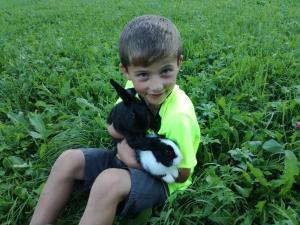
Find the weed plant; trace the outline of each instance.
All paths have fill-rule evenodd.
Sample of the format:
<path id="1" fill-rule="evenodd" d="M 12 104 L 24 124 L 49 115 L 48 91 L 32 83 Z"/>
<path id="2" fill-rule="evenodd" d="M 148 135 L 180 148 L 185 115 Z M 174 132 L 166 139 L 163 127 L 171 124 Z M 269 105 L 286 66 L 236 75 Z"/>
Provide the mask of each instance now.
<path id="1" fill-rule="evenodd" d="M 116 97 L 108 82 L 111 77 L 124 83 L 118 68 L 119 63 L 117 46 L 119 34 L 127 22 L 135 16 L 143 14 L 159 14 L 170 18 L 182 32 L 184 61 L 178 82 L 191 98 L 196 109 L 202 137 L 193 185 L 186 192 L 178 192 L 170 198 L 162 210 L 155 210 L 151 219 L 150 224 L 180 225 L 205 224 L 241 224 L 245 225 L 258 224 L 300 224 L 299 164 L 300 150 L 300 130 L 295 129 L 296 122 L 300 120 L 300 13 L 300 2 L 296 0 L 281 1 L 277 0 L 186 1 L 177 0 L 165 1 L 131 1 L 79 0 L 69 1 L 1 0 L 0 7 L 0 195 L 0 224 L 27 224 L 31 216 L 44 183 L 57 156 L 65 149 L 83 147 L 111 147 L 111 141 L 105 129 L 105 119 Z M 86 196 L 74 195 L 56 224 L 77 224 L 86 203 Z"/>

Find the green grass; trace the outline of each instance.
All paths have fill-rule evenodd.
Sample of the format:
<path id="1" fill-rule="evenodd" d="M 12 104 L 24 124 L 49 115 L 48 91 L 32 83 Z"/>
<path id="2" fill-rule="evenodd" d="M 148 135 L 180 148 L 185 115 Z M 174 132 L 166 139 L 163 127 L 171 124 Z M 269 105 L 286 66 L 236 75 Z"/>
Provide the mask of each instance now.
<path id="1" fill-rule="evenodd" d="M 27 224 L 31 216 L 44 182 L 55 159 L 64 150 L 83 146 L 98 147 L 111 147 L 110 138 L 105 130 L 106 117 L 116 97 L 107 81 L 111 78 L 124 81 L 118 69 L 118 37 L 125 24 L 135 16 L 145 14 L 159 14 L 170 18 L 182 32 L 184 61 L 178 81 L 194 103 L 201 128 L 202 137 L 194 183 L 186 192 L 180 192 L 170 198 L 162 211 L 154 211 L 151 224 L 296 224 L 300 223 L 299 164 L 300 150 L 300 132 L 293 127 L 300 118 L 300 13 L 300 4 L 298 0 L 251 1 L 247 0 L 213 1 L 114 1 L 57 1 L 1 0 L 0 7 L 0 160 L 0 224 Z M 84 196 L 74 196 L 57 224 L 77 224 L 86 201 Z"/>

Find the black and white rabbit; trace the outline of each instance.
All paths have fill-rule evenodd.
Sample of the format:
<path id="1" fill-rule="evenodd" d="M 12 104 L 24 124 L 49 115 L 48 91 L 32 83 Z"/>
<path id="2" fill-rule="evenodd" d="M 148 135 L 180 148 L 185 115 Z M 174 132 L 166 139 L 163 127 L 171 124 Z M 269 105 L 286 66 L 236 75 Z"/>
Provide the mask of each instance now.
<path id="1" fill-rule="evenodd" d="M 176 166 L 179 164 L 182 159 L 182 156 L 178 147 L 174 142 L 168 139 L 163 138 L 156 136 L 147 136 L 141 137 L 127 137 L 127 143 L 136 151 L 137 159 L 140 163 L 144 169 L 153 175 L 161 177 L 165 182 L 170 183 L 174 182 L 176 177 L 178 177 L 178 170 Z"/>
<path id="2" fill-rule="evenodd" d="M 149 129 L 151 117 L 151 113 L 146 105 L 146 103 L 136 97 L 134 89 L 125 89 L 112 79 L 110 81 L 112 85 L 117 92 L 119 96 L 123 101 L 116 104 L 110 113 L 107 120 L 108 124 L 113 124 L 114 129 L 124 136 L 126 138 L 128 145 L 136 151 L 137 159 L 145 170 L 151 174 L 156 176 L 160 176 L 165 182 L 170 183 L 175 182 L 175 179 L 178 175 L 178 170 L 176 166 L 181 162 L 182 156 L 178 147 L 173 141 L 156 136 L 147 136 L 147 130 Z"/>

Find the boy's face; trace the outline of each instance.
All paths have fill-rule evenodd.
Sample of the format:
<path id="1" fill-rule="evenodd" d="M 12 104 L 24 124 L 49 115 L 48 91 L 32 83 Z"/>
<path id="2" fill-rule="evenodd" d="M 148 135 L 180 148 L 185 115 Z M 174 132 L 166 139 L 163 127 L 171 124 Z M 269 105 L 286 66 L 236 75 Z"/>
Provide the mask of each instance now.
<path id="1" fill-rule="evenodd" d="M 143 97 L 143 98 L 147 104 L 154 107 L 158 107 L 162 104 L 173 89 L 176 83 L 177 74 L 178 74 L 180 66 L 182 62 L 182 55 L 178 60 L 177 57 L 167 57 L 163 59 L 155 61 L 147 67 L 130 65 L 127 69 L 122 65 L 120 65 L 121 70 L 128 79 L 132 81 L 135 89 L 139 95 Z"/>

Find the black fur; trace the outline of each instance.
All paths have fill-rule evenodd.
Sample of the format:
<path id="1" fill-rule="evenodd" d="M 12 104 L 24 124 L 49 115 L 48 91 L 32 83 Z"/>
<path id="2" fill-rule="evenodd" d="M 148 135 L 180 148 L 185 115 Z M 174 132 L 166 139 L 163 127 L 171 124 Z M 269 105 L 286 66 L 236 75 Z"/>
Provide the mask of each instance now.
<path id="1" fill-rule="evenodd" d="M 116 104 L 110 113 L 107 120 L 108 124 L 113 124 L 116 131 L 117 131 L 125 137 L 130 147 L 137 150 L 137 158 L 139 161 L 139 156 L 138 151 L 151 151 L 155 157 L 157 161 L 168 167 L 172 165 L 173 161 L 176 157 L 176 154 L 171 146 L 167 144 L 162 142 L 160 137 L 152 137 L 146 136 L 148 130 L 150 125 L 151 119 L 151 113 L 147 106 L 145 102 L 135 97 L 136 92 L 132 89 L 125 89 L 111 78 L 110 82 L 120 97 L 123 101 Z"/>
<path id="2" fill-rule="evenodd" d="M 126 137 L 131 136 L 145 136 L 150 124 L 151 113 L 145 103 L 139 99 L 135 97 L 135 93 L 134 89 L 125 89 L 113 80 L 111 79 L 110 81 L 113 86 L 122 100 L 122 102 L 116 104 L 110 113 L 107 120 L 108 124 L 113 124 L 114 128 L 120 133 Z"/>

